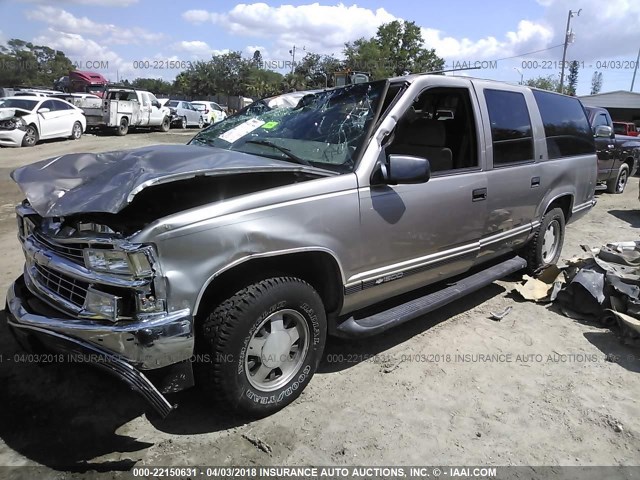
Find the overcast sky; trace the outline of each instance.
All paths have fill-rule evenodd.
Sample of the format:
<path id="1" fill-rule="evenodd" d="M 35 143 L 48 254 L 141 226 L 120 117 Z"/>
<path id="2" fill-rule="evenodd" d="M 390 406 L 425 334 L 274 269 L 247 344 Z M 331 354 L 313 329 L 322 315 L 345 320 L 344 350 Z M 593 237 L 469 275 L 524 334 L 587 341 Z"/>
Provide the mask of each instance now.
<path id="1" fill-rule="evenodd" d="M 231 50 L 240 50 L 248 57 L 258 48 L 264 59 L 279 64 L 292 60 L 289 51 L 296 44 L 299 60 L 304 51 L 340 55 L 345 42 L 374 35 L 378 25 L 397 19 L 414 21 L 421 27 L 426 47 L 434 48 L 450 67 L 474 65 L 478 62 L 499 60 L 496 64 L 478 63 L 488 68 L 467 73 L 474 76 L 514 82 L 543 75 L 556 75 L 559 70 L 568 11 L 582 9 L 580 15 L 573 17 L 571 27 L 576 39 L 568 48 L 567 59 L 581 62 L 577 94 L 589 94 L 593 70 L 603 71 L 603 91 L 629 90 L 640 43 L 640 0 L 491 0 L 484 2 L 461 0 L 439 1 L 380 1 L 367 0 L 351 3 L 293 1 L 261 3 L 239 3 L 223 0 L 210 1 L 92 0 L 0 0 L 0 43 L 15 37 L 63 50 L 82 69 L 98 70 L 111 80 L 140 77 L 159 77 L 172 80 L 179 70 L 166 68 L 166 60 L 193 61 Z M 636 79 L 634 91 L 640 92 L 640 78 Z"/>

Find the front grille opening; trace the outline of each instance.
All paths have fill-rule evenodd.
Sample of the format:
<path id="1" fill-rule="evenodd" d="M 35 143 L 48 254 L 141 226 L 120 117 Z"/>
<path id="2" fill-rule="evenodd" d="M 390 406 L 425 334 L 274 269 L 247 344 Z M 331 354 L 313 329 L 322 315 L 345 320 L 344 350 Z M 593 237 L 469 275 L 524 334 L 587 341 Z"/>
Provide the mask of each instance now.
<path id="1" fill-rule="evenodd" d="M 62 298 L 68 301 L 77 307 L 82 308 L 86 297 L 89 284 L 62 273 L 36 263 L 35 267 L 38 274 L 38 278 L 41 284 Z"/>

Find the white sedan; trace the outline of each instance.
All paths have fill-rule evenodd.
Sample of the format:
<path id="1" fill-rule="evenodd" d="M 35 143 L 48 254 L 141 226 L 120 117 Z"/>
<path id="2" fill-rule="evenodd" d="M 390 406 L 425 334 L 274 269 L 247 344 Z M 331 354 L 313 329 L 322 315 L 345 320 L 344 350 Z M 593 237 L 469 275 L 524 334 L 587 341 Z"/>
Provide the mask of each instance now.
<path id="1" fill-rule="evenodd" d="M 216 123 L 226 119 L 227 115 L 223 108 L 215 102 L 205 101 L 192 101 L 191 103 L 195 108 L 204 113 L 204 117 L 205 123 L 210 124 Z"/>
<path id="2" fill-rule="evenodd" d="M 82 110 L 63 100 L 34 96 L 0 97 L 0 146 L 34 146 L 39 140 L 55 138 L 64 138 L 79 139 L 82 135 L 86 128 L 86 119 Z"/>

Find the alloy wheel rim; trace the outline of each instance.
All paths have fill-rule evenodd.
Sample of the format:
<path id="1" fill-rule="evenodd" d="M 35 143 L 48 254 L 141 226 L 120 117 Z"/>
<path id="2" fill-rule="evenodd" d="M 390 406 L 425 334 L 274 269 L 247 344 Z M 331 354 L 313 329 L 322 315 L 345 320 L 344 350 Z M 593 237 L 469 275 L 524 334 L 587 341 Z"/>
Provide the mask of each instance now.
<path id="1" fill-rule="evenodd" d="M 25 135 L 27 144 L 31 145 L 35 143 L 35 132 L 33 128 L 31 126 L 27 131 Z"/>
<path id="2" fill-rule="evenodd" d="M 250 384 L 259 391 L 269 392 L 279 389 L 288 383 L 300 370 L 308 352 L 310 340 L 310 333 L 308 324 L 300 312 L 290 309 L 282 309 L 271 314 L 263 320 L 253 334 L 248 342 L 244 361 L 245 365 L 245 373 Z"/>

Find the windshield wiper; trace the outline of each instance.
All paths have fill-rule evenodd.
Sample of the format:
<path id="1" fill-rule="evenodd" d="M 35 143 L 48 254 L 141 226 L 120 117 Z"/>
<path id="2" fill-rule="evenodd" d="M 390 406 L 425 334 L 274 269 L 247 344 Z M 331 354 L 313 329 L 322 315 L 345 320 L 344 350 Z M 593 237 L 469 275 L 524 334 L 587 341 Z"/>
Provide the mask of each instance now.
<path id="1" fill-rule="evenodd" d="M 268 140 L 249 140 L 243 143 L 248 144 L 254 144 L 268 146 L 274 148 L 279 151 L 283 153 L 290 159 L 296 162 L 304 165 L 313 167 L 313 165 L 308 161 L 292 153 L 290 149 L 283 147 L 272 142 Z"/>

